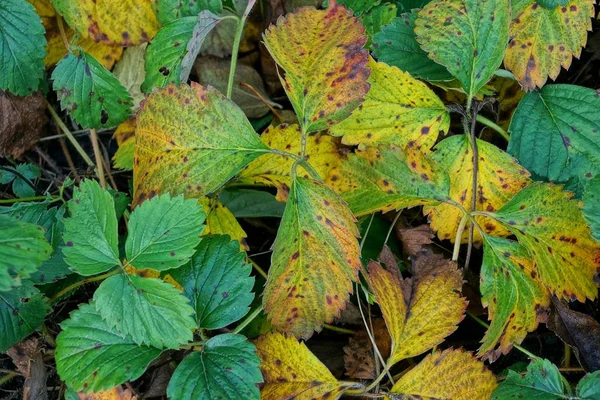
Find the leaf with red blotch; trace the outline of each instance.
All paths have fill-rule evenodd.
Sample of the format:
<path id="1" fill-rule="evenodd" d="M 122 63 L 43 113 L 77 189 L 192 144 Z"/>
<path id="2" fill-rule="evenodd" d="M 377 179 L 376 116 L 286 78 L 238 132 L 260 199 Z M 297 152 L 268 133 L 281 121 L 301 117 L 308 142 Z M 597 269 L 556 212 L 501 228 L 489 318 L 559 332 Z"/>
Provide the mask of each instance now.
<path id="1" fill-rule="evenodd" d="M 263 36 L 265 45 L 277 63 L 286 72 L 282 83 L 304 130 L 309 133 L 322 130 L 343 120 L 361 103 L 369 88 L 367 80 L 370 71 L 366 66 L 368 59 L 368 51 L 363 48 L 367 39 L 362 25 L 352 12 L 332 0 L 326 10 L 318 10 L 313 7 L 303 7 L 288 15 L 279 19 L 276 25 L 272 25 Z"/>

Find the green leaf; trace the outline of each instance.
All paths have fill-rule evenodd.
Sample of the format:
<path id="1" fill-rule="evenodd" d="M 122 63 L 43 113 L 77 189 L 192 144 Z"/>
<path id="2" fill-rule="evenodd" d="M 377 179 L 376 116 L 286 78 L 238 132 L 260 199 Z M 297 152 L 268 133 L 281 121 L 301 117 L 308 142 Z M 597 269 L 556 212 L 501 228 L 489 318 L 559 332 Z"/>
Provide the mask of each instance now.
<path id="1" fill-rule="evenodd" d="M 358 216 L 369 214 L 376 211 L 387 211 L 422 205 L 437 205 L 441 201 L 449 198 L 449 180 L 447 174 L 425 156 L 421 151 L 408 147 L 404 151 L 396 147 L 387 148 L 383 146 L 379 148 L 370 147 L 349 156 L 347 161 L 343 163 L 339 173 L 332 176 L 336 177 L 334 187 L 348 204 L 353 213 Z"/>
<path id="2" fill-rule="evenodd" d="M 196 312 L 196 318 L 197 326 L 202 329 L 217 329 L 222 328 L 242 318 L 249 310 L 249 306 L 254 298 L 252 291 L 254 283 L 254 278 L 250 276 L 251 266 L 246 263 L 245 254 L 239 250 L 239 243 L 224 235 L 209 235 L 203 239 L 196 253 L 189 264 L 172 272 L 173 278 L 183 287 L 185 296 L 189 299 Z"/>
<path id="3" fill-rule="evenodd" d="M 227 207 L 236 218 L 255 218 L 270 217 L 281 218 L 286 204 L 277 201 L 274 195 L 268 192 L 250 189 L 229 188 L 222 191 L 219 196 L 219 200 Z"/>
<path id="4" fill-rule="evenodd" d="M 249 399 L 260 399 L 260 394 L 257 384 L 262 382 L 262 377 L 259 367 L 260 361 L 256 353 L 256 348 L 244 336 L 235 334 L 222 334 L 209 339 L 204 345 L 201 352 L 194 352 L 189 355 L 179 364 L 172 377 L 167 390 L 168 397 L 173 400 L 214 399 Z"/>
<path id="5" fill-rule="evenodd" d="M 418 15 L 417 10 L 409 13 L 405 13 L 392 20 L 390 24 L 382 27 L 381 32 L 374 34 L 372 47 L 373 53 L 375 58 L 392 66 L 395 66 L 409 73 L 414 77 L 431 81 L 451 81 L 453 77 L 446 68 L 429 58 L 426 52 L 422 50 L 416 39 L 416 35 L 414 31 L 415 25 L 415 21 Z"/>
<path id="6" fill-rule="evenodd" d="M 584 217 L 590 228 L 594 239 L 598 242 L 600 242 L 600 175 L 598 175 L 590 180 L 585 189 L 585 193 L 583 197 L 583 211 Z"/>
<path id="7" fill-rule="evenodd" d="M 193 339 L 192 330 L 196 325 L 192 317 L 194 311 L 180 291 L 170 284 L 158 279 L 145 278 L 135 275 L 118 274 L 109 278 L 101 284 L 94 294 L 94 300 L 98 311 L 107 324 L 122 334 L 130 336 L 134 342 L 140 345 L 150 345 L 157 348 L 171 348 L 175 349 Z"/>
<path id="8" fill-rule="evenodd" d="M 61 239 L 60 236 L 59 221 L 62 217 L 64 211 L 55 207 L 48 209 L 50 202 L 44 201 L 42 202 L 26 202 L 16 203 L 9 207 L 0 207 L 0 215 L 5 215 L 14 218 L 23 222 L 30 223 L 41 226 L 46 232 L 45 238 L 54 248 Z"/>
<path id="9" fill-rule="evenodd" d="M 148 48 L 146 55 L 146 76 L 141 90 L 146 93 L 150 92 L 153 87 L 164 87 L 170 83 L 175 84 L 186 83 L 196 58 L 204 41 L 210 32 L 219 22 L 220 18 L 208 11 L 202 11 L 199 15 L 189 16 L 174 20 L 159 30 L 156 36 Z"/>
<path id="10" fill-rule="evenodd" d="M 120 264 L 118 245 L 117 221 L 113 197 L 94 180 L 85 180 L 74 191 L 73 198 L 69 203 L 70 218 L 65 219 L 64 241 L 66 245 L 63 249 L 65 260 L 70 266 L 73 271 L 86 276 L 98 274 Z"/>
<path id="11" fill-rule="evenodd" d="M 55 354 L 57 370 L 60 377 L 71 389 L 87 392 L 95 392 L 108 389 L 128 381 L 136 379 L 143 374 L 149 363 L 160 355 L 161 350 L 146 346 L 139 346 L 129 338 L 124 336 L 108 326 L 97 311 L 93 303 L 80 305 L 78 310 L 72 312 L 70 318 L 61 324 L 62 331 L 56 338 L 57 345 Z"/>
<path id="12" fill-rule="evenodd" d="M 400 12 L 409 12 L 414 9 L 418 9 L 422 8 L 432 0 L 394 0 L 397 5 Z"/>
<path id="13" fill-rule="evenodd" d="M 49 258 L 52 252 L 52 248 L 45 239 L 43 228 L 36 225 L 22 222 L 8 216 L 0 215 L 0 292 L 11 290 L 21 285 L 21 280 L 28 277 L 37 270 L 41 263 Z"/>
<path id="14" fill-rule="evenodd" d="M 340 4 L 353 11 L 354 15 L 359 16 L 367 12 L 380 4 L 381 0 L 340 0 L 336 3 Z M 328 0 L 323 4 L 328 7 Z"/>
<path id="15" fill-rule="evenodd" d="M 546 181 L 561 182 L 578 177 L 587 180 L 600 168 L 600 112 L 600 97 L 595 90 L 573 85 L 547 85 L 539 91 L 529 93 L 522 99 L 514 113 L 509 129 L 511 133 L 507 151 L 518 159 L 522 165 L 539 178 Z"/>
<path id="16" fill-rule="evenodd" d="M 19 177 L 17 176 L 14 180 L 12 184 L 12 188 L 13 192 L 17 197 L 22 198 L 35 196 L 36 192 L 29 184 Z M 41 172 L 39 168 L 35 165 L 31 164 L 20 164 L 16 166 L 16 171 L 20 173 L 24 177 L 31 183 L 35 180 L 41 176 Z"/>
<path id="17" fill-rule="evenodd" d="M 44 296 L 28 281 L 24 281 L 20 287 L 7 292 L 0 292 L 0 353 L 3 353 L 15 344 L 19 342 L 37 329 L 43 322 L 46 315 L 50 308 L 47 304 Z"/>
<path id="18" fill-rule="evenodd" d="M 543 400 L 557 400 L 571 397 L 566 397 L 565 389 L 570 386 L 561 375 L 557 367 L 548 360 L 544 359 L 536 358 L 528 365 L 526 376 L 510 370 L 506 379 L 502 381 L 492 395 L 492 400 L 528 399 Z"/>
<path id="19" fill-rule="evenodd" d="M 31 281 L 36 284 L 46 284 L 55 282 L 63 278 L 72 273 L 71 269 L 64 259 L 65 257 L 61 246 L 54 251 L 54 252 L 50 258 L 42 263 L 38 270 L 29 277 Z"/>
<path id="20" fill-rule="evenodd" d="M 571 200 L 572 193 L 562 191 L 560 186 L 535 182 L 529 185 L 518 193 L 496 213 L 488 215 L 498 220 L 516 236 L 521 244 L 530 252 L 536 264 L 541 281 L 557 296 L 570 300 L 577 299 L 583 302 L 587 298 L 593 299 L 598 295 L 594 277 L 600 267 L 600 245 L 592 238 L 577 201 Z"/>
<path id="21" fill-rule="evenodd" d="M 460 81 L 470 99 L 487 83 L 501 64 L 509 37 L 508 33 L 510 21 L 510 0 L 438 0 L 430 3 L 421 10 L 415 24 L 417 39 L 430 58 L 446 67 L 450 73 Z"/>
<path id="22" fill-rule="evenodd" d="M 364 46 L 368 48 L 372 42 L 373 36 L 381 31 L 382 27 L 388 24 L 396 17 L 397 9 L 394 4 L 386 3 L 376 6 L 363 15 L 361 19 L 368 37 L 367 43 Z"/>
<path id="23" fill-rule="evenodd" d="M 200 204 L 194 199 L 186 200 L 181 196 L 172 198 L 168 193 L 153 198 L 137 207 L 131 215 L 128 227 L 130 232 L 125 245 L 125 250 L 128 264 L 140 269 L 148 268 L 161 271 L 179 267 L 188 262 L 200 242 L 200 236 L 204 229 L 205 214 Z"/>
<path id="24" fill-rule="evenodd" d="M 223 6 L 221 0 L 157 0 L 152 3 L 152 5 L 158 20 L 163 26 L 175 20 L 181 19 L 185 17 L 196 16 L 203 10 L 207 10 L 214 14 L 220 14 L 223 10 Z"/>
<path id="25" fill-rule="evenodd" d="M 208 88 L 192 83 L 191 87 L 183 84 L 179 87 L 170 86 L 156 91 L 145 100 L 137 117 L 134 172 L 134 203 L 138 204 L 145 199 L 157 194 L 168 192 L 172 195 L 182 194 L 197 197 L 214 192 L 229 180 L 251 161 L 260 155 L 268 152 L 268 148 L 264 145 L 239 107 L 213 88 Z"/>
<path id="26" fill-rule="evenodd" d="M 41 18 L 37 15 L 33 6 L 25 0 L 3 0 L 0 4 L 0 50 L 0 90 L 7 90 L 16 95 L 21 96 L 29 95 L 38 89 L 40 82 L 44 75 L 45 68 L 43 61 L 46 55 L 45 47 L 46 45 L 45 30 L 41 22 Z"/>
<path id="27" fill-rule="evenodd" d="M 128 92 L 112 74 L 90 55 L 82 51 L 77 56 L 69 52 L 57 65 L 52 75 L 53 83 L 53 88 L 57 93 L 63 110 L 67 109 L 78 124 L 85 128 L 107 128 L 116 126 L 128 118 L 132 105 L 132 99 Z"/>
<path id="28" fill-rule="evenodd" d="M 356 280 L 358 271 L 361 267 L 359 244 L 357 240 L 358 232 L 353 215 L 341 198 L 327 186 L 313 180 L 297 177 L 292 182 L 286 207 L 273 248 L 272 262 L 263 298 L 264 309 L 273 325 L 279 330 L 306 338 L 310 337 L 314 330 L 320 330 L 324 323 L 331 322 L 345 305 L 352 290 L 352 282 Z"/>
<path id="29" fill-rule="evenodd" d="M 581 379 L 577 386 L 577 394 L 581 400 L 592 400 L 600 398 L 600 371 L 595 371 L 595 372 L 587 374 Z"/>
<path id="30" fill-rule="evenodd" d="M 131 137 L 120 144 L 118 148 L 113 157 L 113 164 L 115 168 L 127 171 L 133 170 L 134 151 L 135 145 L 135 137 Z"/>
<path id="31" fill-rule="evenodd" d="M 481 273 L 481 282 L 480 287 L 483 305 L 488 308 L 488 317 L 492 322 L 486 333 L 478 353 L 493 362 L 502 354 L 507 354 L 512 348 L 515 343 L 519 345 L 528 333 L 535 330 L 540 322 L 544 322 L 550 302 L 549 292 L 538 278 L 539 274 L 529 252 L 517 242 L 510 240 L 487 235 L 483 235 L 484 255 Z"/>

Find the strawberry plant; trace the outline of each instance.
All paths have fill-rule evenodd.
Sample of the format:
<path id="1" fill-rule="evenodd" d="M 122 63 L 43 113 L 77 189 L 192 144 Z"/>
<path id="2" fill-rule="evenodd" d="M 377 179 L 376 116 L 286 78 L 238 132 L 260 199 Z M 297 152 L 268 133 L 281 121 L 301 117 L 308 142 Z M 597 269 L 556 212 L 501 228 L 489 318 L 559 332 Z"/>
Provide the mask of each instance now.
<path id="1" fill-rule="evenodd" d="M 355 397 L 452 399 L 600 399 L 600 329 L 597 298 L 600 266 L 600 94 L 592 20 L 598 15 L 594 0 L 537 0 L 305 1 L 301 7 L 286 1 L 156 0 L 0 0 L 0 186 L 0 351 L 4 353 L 0 384 L 25 398 L 316 399 Z M 317 348 L 321 339 L 333 353 L 342 340 L 346 375 Z M 565 72 L 578 57 L 588 57 L 577 74 L 562 81 Z M 47 135 L 48 115 L 57 132 Z"/>

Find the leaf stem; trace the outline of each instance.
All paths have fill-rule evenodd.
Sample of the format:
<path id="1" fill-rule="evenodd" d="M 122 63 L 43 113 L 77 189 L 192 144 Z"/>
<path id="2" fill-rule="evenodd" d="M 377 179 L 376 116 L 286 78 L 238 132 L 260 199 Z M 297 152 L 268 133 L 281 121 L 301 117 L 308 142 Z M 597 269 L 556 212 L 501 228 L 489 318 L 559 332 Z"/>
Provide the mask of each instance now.
<path id="1" fill-rule="evenodd" d="M 308 161 L 305 159 L 292 153 L 280 150 L 274 149 L 269 149 L 269 152 L 283 156 L 295 160 L 295 164 L 293 166 L 294 171 L 297 164 L 298 165 L 302 165 L 311 175 L 316 181 L 322 182 L 322 178 L 320 176 Z"/>
<path id="2" fill-rule="evenodd" d="M 97 175 L 99 179 L 101 187 L 106 190 L 106 180 L 104 174 L 104 168 L 102 158 L 100 151 L 98 137 L 95 129 L 91 128 L 90 131 L 90 138 L 92 145 L 96 162 L 96 169 Z"/>
<path id="3" fill-rule="evenodd" d="M 476 120 L 476 121 L 481 123 L 492 129 L 498 133 L 508 142 L 510 138 L 509 134 L 501 127 L 492 121 L 485 117 L 481 115 L 477 115 Z"/>
<path id="4" fill-rule="evenodd" d="M 120 269 L 114 269 L 116 270 L 100 275 L 99 275 L 76 282 L 68 286 L 53 296 L 49 301 L 50 304 L 52 304 L 63 296 L 71 291 L 76 289 L 86 284 L 95 282 L 103 280 L 109 277 L 117 274 L 121 272 Z"/>
<path id="5" fill-rule="evenodd" d="M 6 383 L 16 377 L 20 376 L 22 375 L 16 372 L 12 372 L 0 378 L 0 386 L 4 385 Z"/>
<path id="6" fill-rule="evenodd" d="M 63 21 L 61 16 L 57 13 L 56 16 L 57 23 L 61 37 L 62 37 L 63 43 L 67 51 L 68 53 L 70 49 L 70 48 L 68 39 L 65 32 Z"/>
<path id="7" fill-rule="evenodd" d="M 353 330 L 340 327 L 329 324 L 325 324 L 322 326 L 326 329 L 344 334 L 348 334 L 352 335 L 356 334 L 356 331 Z"/>
<path id="8" fill-rule="evenodd" d="M 48 198 L 45 196 L 35 196 L 33 197 L 20 198 L 10 199 L 4 199 L 0 200 L 0 204 L 10 204 L 22 202 L 36 201 L 41 200 L 45 200 Z M 59 198 L 55 199 L 53 199 L 52 202 L 58 201 L 61 199 Z"/>
<path id="9" fill-rule="evenodd" d="M 253 267 L 263 278 L 268 279 L 268 276 L 266 272 L 254 261 L 248 256 L 247 258 L 250 263 L 251 261 L 251 263 Z"/>
<path id="10" fill-rule="evenodd" d="M 455 240 L 454 248 L 453 252 L 452 261 L 457 261 L 458 259 L 460 247 L 462 240 L 462 235 L 463 235 L 466 224 L 470 219 L 470 217 L 468 213 L 464 213 L 462 218 L 457 229 Z"/>
<path id="11" fill-rule="evenodd" d="M 263 306 L 261 305 L 258 307 L 251 313 L 234 329 L 232 333 L 237 334 L 242 330 L 256 318 L 263 310 Z"/>
<path id="12" fill-rule="evenodd" d="M 237 22 L 237 26 L 233 45 L 232 52 L 229 76 L 227 90 L 227 98 L 231 99 L 238 57 L 239 49 L 240 44 L 246 20 L 256 0 L 250 0 L 244 14 L 240 17 L 236 17 Z"/>
<path id="13" fill-rule="evenodd" d="M 94 166 L 94 163 L 79 144 L 73 135 L 69 130 L 64 123 L 60 118 L 52 106 L 47 102 L 47 107 L 56 124 L 69 140 L 75 148 L 79 154 L 88 165 L 89 166 Z"/>

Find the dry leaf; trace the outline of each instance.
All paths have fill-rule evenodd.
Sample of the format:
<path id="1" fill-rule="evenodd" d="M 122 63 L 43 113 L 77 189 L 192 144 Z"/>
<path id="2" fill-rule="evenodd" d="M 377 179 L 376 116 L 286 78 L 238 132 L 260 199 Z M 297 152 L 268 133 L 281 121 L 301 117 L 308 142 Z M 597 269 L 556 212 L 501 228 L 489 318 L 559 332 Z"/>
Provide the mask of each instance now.
<path id="1" fill-rule="evenodd" d="M 48 120 L 45 114 L 46 103 L 43 96 L 39 91 L 30 96 L 24 97 L 15 96 L 4 91 L 0 90 L 0 157 L 7 157 L 18 158 L 22 157 L 24 153 L 34 147 L 38 142 L 42 134 L 42 129 Z"/>

